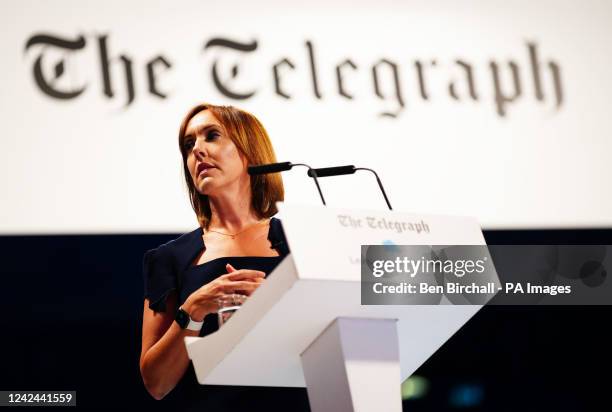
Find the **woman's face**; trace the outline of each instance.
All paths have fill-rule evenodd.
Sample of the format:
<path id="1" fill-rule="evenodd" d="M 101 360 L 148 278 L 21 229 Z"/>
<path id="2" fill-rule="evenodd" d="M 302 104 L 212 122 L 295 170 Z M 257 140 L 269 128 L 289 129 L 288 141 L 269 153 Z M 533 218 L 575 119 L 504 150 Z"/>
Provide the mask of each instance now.
<path id="1" fill-rule="evenodd" d="M 187 155 L 187 166 L 193 182 L 198 191 L 204 195 L 214 195 L 223 189 L 227 189 L 230 185 L 239 183 L 241 179 L 246 179 L 245 182 L 251 182 L 247 173 L 247 160 L 239 151 L 222 126 L 209 110 L 203 110 L 197 114 L 188 122 L 183 141 L 183 148 Z"/>

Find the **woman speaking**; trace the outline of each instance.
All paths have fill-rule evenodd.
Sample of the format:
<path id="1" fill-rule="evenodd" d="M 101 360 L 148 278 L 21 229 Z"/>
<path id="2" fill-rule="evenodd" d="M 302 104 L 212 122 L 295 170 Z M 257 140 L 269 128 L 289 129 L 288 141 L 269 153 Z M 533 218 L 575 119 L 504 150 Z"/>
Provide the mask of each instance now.
<path id="1" fill-rule="evenodd" d="M 232 410 L 309 410 L 305 389 L 251 387 L 203 386 L 198 384 L 184 344 L 184 336 L 204 336 L 217 330 L 217 299 L 236 293 L 249 296 L 261 285 L 265 278 L 289 252 L 279 220 L 273 217 L 277 213 L 276 202 L 283 200 L 284 190 L 280 174 L 248 176 L 247 166 L 276 162 L 271 142 L 262 124 L 252 115 L 235 107 L 200 104 L 190 110 L 180 125 L 178 141 L 183 163 L 184 174 L 191 202 L 199 223 L 197 229 L 145 253 L 143 261 L 145 291 L 140 369 L 145 387 L 154 398 L 172 404 L 172 409 L 196 409 L 201 411 Z"/>

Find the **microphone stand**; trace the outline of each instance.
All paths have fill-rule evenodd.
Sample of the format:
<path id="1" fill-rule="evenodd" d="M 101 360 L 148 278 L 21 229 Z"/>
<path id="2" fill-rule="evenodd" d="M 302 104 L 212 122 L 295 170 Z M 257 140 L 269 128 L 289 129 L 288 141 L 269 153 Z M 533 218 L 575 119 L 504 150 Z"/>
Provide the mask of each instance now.
<path id="1" fill-rule="evenodd" d="M 339 166 L 323 168 L 319 168 L 312 170 L 308 170 L 308 175 L 314 179 L 315 179 L 315 176 L 322 177 L 334 176 L 350 174 L 354 174 L 358 170 L 363 170 L 368 171 L 374 174 L 376 178 L 377 182 L 382 193 L 389 210 L 393 210 L 390 203 L 385 190 L 379 177 L 377 173 L 373 169 L 365 168 L 357 168 L 351 164 L 346 166 Z"/>

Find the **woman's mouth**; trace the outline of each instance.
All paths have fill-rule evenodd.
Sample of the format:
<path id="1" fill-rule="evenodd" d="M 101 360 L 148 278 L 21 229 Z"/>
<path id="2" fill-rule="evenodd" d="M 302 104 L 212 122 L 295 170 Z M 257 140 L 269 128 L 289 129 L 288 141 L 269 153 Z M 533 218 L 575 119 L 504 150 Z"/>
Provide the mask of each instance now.
<path id="1" fill-rule="evenodd" d="M 207 174 L 211 171 L 210 170 L 216 168 L 211 164 L 206 163 L 202 163 L 197 166 L 196 173 L 199 176 L 203 174 Z"/>
<path id="2" fill-rule="evenodd" d="M 206 167 L 208 168 L 203 168 L 198 175 L 199 176 L 205 175 L 204 176 L 208 175 L 211 170 L 215 168 L 211 167 Z"/>

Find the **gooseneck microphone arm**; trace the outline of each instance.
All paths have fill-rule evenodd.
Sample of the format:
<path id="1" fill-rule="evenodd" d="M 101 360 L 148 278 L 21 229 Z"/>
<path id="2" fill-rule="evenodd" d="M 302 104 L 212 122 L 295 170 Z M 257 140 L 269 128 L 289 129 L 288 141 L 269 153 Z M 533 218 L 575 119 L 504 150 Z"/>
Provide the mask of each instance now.
<path id="1" fill-rule="evenodd" d="M 393 210 L 392 209 L 391 205 L 384 188 L 380 179 L 378 175 L 373 169 L 365 168 L 356 168 L 356 170 L 363 170 L 368 171 L 374 174 L 375 176 L 380 189 L 383 195 L 389 210 Z"/>
<path id="2" fill-rule="evenodd" d="M 318 168 L 311 171 L 311 170 L 308 171 L 308 175 L 314 178 L 315 176 L 320 177 L 338 176 L 339 175 L 354 174 L 356 171 L 361 170 L 369 171 L 375 175 L 377 182 L 382 193 L 389 210 L 393 210 L 392 209 L 391 205 L 378 174 L 372 169 L 366 168 L 357 168 L 352 165 L 345 166 L 339 166 L 323 168 Z"/>
<path id="3" fill-rule="evenodd" d="M 315 170 L 309 166 L 305 164 L 292 164 L 292 166 L 303 166 L 307 168 L 308 168 L 308 173 L 310 174 L 311 173 L 316 186 L 320 196 L 323 205 L 326 205 L 326 203 L 323 195 L 317 178 L 318 176 Z"/>
<path id="4" fill-rule="evenodd" d="M 254 166 L 248 166 L 248 171 L 249 175 L 257 175 L 262 174 L 275 173 L 290 170 L 294 166 L 303 166 L 308 168 L 308 175 L 313 178 L 319 194 L 323 205 L 326 205 L 326 203 L 323 195 L 317 178 L 318 176 L 317 172 L 312 168 L 306 164 L 300 163 L 294 164 L 290 162 L 282 162 L 278 163 L 274 163 Z"/>

